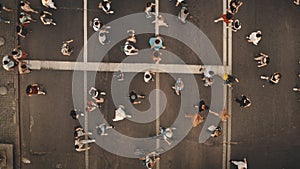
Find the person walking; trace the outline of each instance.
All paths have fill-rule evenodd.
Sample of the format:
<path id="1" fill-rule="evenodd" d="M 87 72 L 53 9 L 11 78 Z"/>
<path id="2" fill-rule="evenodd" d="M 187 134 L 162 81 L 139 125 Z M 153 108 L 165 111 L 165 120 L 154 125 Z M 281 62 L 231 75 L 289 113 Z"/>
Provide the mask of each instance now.
<path id="1" fill-rule="evenodd" d="M 155 73 L 149 70 L 147 71 L 145 71 L 144 76 L 144 82 L 149 83 L 151 82 L 149 81 L 154 81 L 154 79 Z"/>
<path id="2" fill-rule="evenodd" d="M 77 120 L 79 117 L 83 117 L 84 115 L 84 113 L 83 112 L 76 109 L 74 109 L 70 111 L 70 116 L 75 120 Z"/>
<path id="3" fill-rule="evenodd" d="M 155 152 L 152 152 L 148 154 L 144 157 L 139 158 L 139 160 L 142 160 L 144 165 L 149 169 L 153 169 L 153 168 L 156 164 L 158 160 L 160 160 L 159 154 Z"/>
<path id="4" fill-rule="evenodd" d="M 209 109 L 209 106 L 206 105 L 204 100 L 200 100 L 200 103 L 199 101 L 198 105 L 193 106 L 198 109 L 198 113 L 202 113 L 204 111 Z"/>
<path id="5" fill-rule="evenodd" d="M 162 37 L 157 35 L 157 36 L 150 38 L 149 43 L 151 47 L 151 49 L 153 49 L 157 51 L 160 49 L 164 49 L 166 48 L 163 44 L 163 39 Z"/>
<path id="6" fill-rule="evenodd" d="M 124 53 L 128 56 L 137 55 L 139 50 L 132 45 L 136 43 L 135 31 L 133 30 L 129 30 L 127 31 L 128 35 L 128 36 L 125 43 L 121 48 Z"/>
<path id="7" fill-rule="evenodd" d="M 229 119 L 231 117 L 228 113 L 227 109 L 224 108 L 220 113 L 217 113 L 211 110 L 209 110 L 209 114 L 210 113 L 220 118 L 222 122 L 228 121 L 226 120 Z"/>
<path id="8" fill-rule="evenodd" d="M 101 123 L 103 124 L 99 124 L 99 125 L 95 127 L 98 129 L 98 134 L 102 135 L 100 136 L 105 136 L 109 134 L 107 133 L 106 132 L 107 129 L 111 129 L 115 127 L 111 125 L 106 125 L 105 123 Z"/>
<path id="9" fill-rule="evenodd" d="M 83 128 L 80 126 L 78 126 L 74 128 L 74 136 L 76 140 L 77 140 L 85 136 L 92 135 L 92 133 L 90 132 L 85 132 Z"/>
<path id="10" fill-rule="evenodd" d="M 17 58 L 18 59 L 26 59 L 26 58 L 28 55 L 26 51 L 25 50 L 21 50 L 19 45 L 11 51 L 12 56 Z"/>
<path id="11" fill-rule="evenodd" d="M 240 21 L 237 19 L 236 19 L 231 23 L 232 24 L 226 27 L 227 28 L 232 28 L 232 31 L 235 32 L 236 32 L 241 29 L 242 26 L 241 25 Z"/>
<path id="12" fill-rule="evenodd" d="M 158 24 L 156 25 L 161 26 L 168 27 L 168 24 L 165 22 L 163 17 L 161 16 L 163 15 L 159 15 L 158 14 L 157 19 L 156 19 L 151 23 Z"/>
<path id="13" fill-rule="evenodd" d="M 103 25 L 103 26 L 99 31 L 99 35 L 98 39 L 100 44 L 103 45 L 109 44 L 110 42 L 110 41 L 107 37 L 108 33 L 109 35 L 109 29 L 112 27 L 108 26 Z"/>
<path id="14" fill-rule="evenodd" d="M 206 129 L 211 132 L 211 137 L 217 137 L 221 135 L 222 134 L 221 129 L 221 127 L 219 126 L 211 125 Z"/>
<path id="15" fill-rule="evenodd" d="M 183 23 L 187 23 L 187 18 L 191 19 L 192 17 L 192 16 L 188 10 L 187 7 L 183 6 L 179 12 L 178 15 L 178 19 Z"/>
<path id="16" fill-rule="evenodd" d="M 186 5 L 186 4 L 185 0 L 177 0 L 175 6 L 178 7 L 180 5 Z"/>
<path id="17" fill-rule="evenodd" d="M 192 114 L 185 114 L 185 118 L 190 118 L 192 123 L 192 127 L 195 127 L 204 122 L 205 118 L 200 115 L 200 113 L 196 112 L 198 113 Z"/>
<path id="18" fill-rule="evenodd" d="M 44 91 L 39 84 L 35 83 L 36 84 L 31 84 L 26 87 L 26 94 L 27 96 L 40 95 L 46 95 L 45 89 Z"/>
<path id="19" fill-rule="evenodd" d="M 152 60 L 154 63 L 158 63 L 162 60 L 161 57 L 162 53 L 156 50 L 154 50 L 151 56 Z"/>
<path id="20" fill-rule="evenodd" d="M 1 3 L 0 4 L 0 14 L 1 12 L 1 11 L 12 12 L 13 10 L 7 7 Z"/>
<path id="21" fill-rule="evenodd" d="M 140 104 L 141 102 L 142 101 L 137 101 L 137 99 L 144 99 L 145 97 L 145 95 L 139 94 L 138 95 L 135 91 L 131 91 L 129 94 L 129 98 L 131 103 L 134 104 Z"/>
<path id="22" fill-rule="evenodd" d="M 229 4 L 229 10 L 234 14 L 238 12 L 240 6 L 243 5 L 243 2 L 242 2 L 238 0 L 231 0 Z"/>
<path id="23" fill-rule="evenodd" d="M 177 95 L 181 95 L 181 91 L 183 90 L 184 86 L 184 84 L 181 78 L 178 78 L 177 81 L 176 81 L 174 86 L 172 86 L 172 90 L 173 88 L 176 94 Z"/>
<path id="24" fill-rule="evenodd" d="M 239 81 L 237 77 L 233 75 L 231 75 L 227 73 L 226 72 L 223 76 L 224 83 L 229 87 L 232 88 L 232 84 L 235 82 L 239 83 Z"/>
<path id="25" fill-rule="evenodd" d="M 172 139 L 173 135 L 173 131 L 177 129 L 174 127 L 170 127 L 166 128 L 164 127 L 160 127 L 159 133 L 158 136 L 162 136 L 165 142 L 169 145 L 171 145 L 171 143 L 170 139 Z"/>
<path id="26" fill-rule="evenodd" d="M 18 63 L 12 56 L 6 55 L 2 58 L 2 65 L 5 70 L 9 71 L 13 71 L 14 69 L 18 64 Z"/>
<path id="27" fill-rule="evenodd" d="M 98 6 L 98 8 L 102 9 L 107 15 L 109 14 L 113 14 L 114 12 L 115 11 L 111 10 L 111 1 L 109 0 L 103 0 L 103 2 L 100 2 Z"/>
<path id="28" fill-rule="evenodd" d="M 282 75 L 278 72 L 273 73 L 270 77 L 269 75 L 269 77 L 264 75 L 261 75 L 260 78 L 264 80 L 266 80 L 270 83 L 272 84 L 276 84 L 279 83 L 280 80 Z"/>
<path id="29" fill-rule="evenodd" d="M 25 38 L 29 33 L 29 31 L 22 25 L 17 25 L 16 27 L 16 31 L 19 36 L 23 38 Z"/>
<path id="30" fill-rule="evenodd" d="M 53 16 L 51 15 L 53 14 L 47 11 L 43 11 L 41 12 L 40 13 L 40 19 L 44 25 L 51 25 L 51 24 L 55 26 L 56 24 L 51 17 L 50 19 L 49 16 Z"/>
<path id="31" fill-rule="evenodd" d="M 224 13 L 221 17 L 214 20 L 215 23 L 222 21 L 226 23 L 227 24 L 229 24 L 233 22 L 233 18 L 234 14 L 230 11 L 228 9 L 225 15 Z"/>
<path id="32" fill-rule="evenodd" d="M 36 22 L 37 21 L 33 19 L 29 14 L 22 12 L 21 12 L 19 16 L 19 20 L 21 24 L 21 25 L 26 26 L 24 25 L 28 24 L 32 22 Z"/>
<path id="33" fill-rule="evenodd" d="M 146 5 L 145 11 L 144 11 L 146 14 L 146 18 L 151 18 L 153 14 L 154 16 L 155 12 L 155 6 L 156 4 L 152 2 L 147 2 Z"/>
<path id="34" fill-rule="evenodd" d="M 269 56 L 263 53 L 259 53 L 258 56 L 257 56 L 253 59 L 257 62 L 257 66 L 258 68 L 267 66 L 269 64 L 270 60 Z"/>
<path id="35" fill-rule="evenodd" d="M 74 41 L 72 40 L 67 40 L 69 41 L 64 41 L 62 44 L 61 49 L 61 53 L 65 56 L 70 56 L 71 55 L 73 51 L 73 47 L 71 47 L 70 43 Z"/>
<path id="36" fill-rule="evenodd" d="M 238 169 L 247 169 L 247 161 L 245 157 L 243 160 L 244 161 L 238 161 L 230 160 L 231 163 L 237 166 Z"/>
<path id="37" fill-rule="evenodd" d="M 262 32 L 258 30 L 259 31 L 253 32 L 248 36 L 246 38 L 249 43 L 253 43 L 254 45 L 258 45 L 258 44 L 260 41 L 262 37 Z"/>
<path id="38" fill-rule="evenodd" d="M 240 104 L 240 107 L 246 108 L 250 106 L 251 106 L 251 102 L 249 98 L 244 95 L 241 95 L 241 99 L 235 98 L 234 99 L 236 102 Z"/>
<path id="39" fill-rule="evenodd" d="M 20 7 L 23 11 L 28 12 L 37 13 L 39 12 L 35 10 L 30 7 L 30 2 L 28 1 L 20 1 Z"/>
<path id="40" fill-rule="evenodd" d="M 114 121 L 120 121 L 125 119 L 126 118 L 132 118 L 132 116 L 127 114 L 126 115 L 125 108 L 123 105 L 119 105 L 119 106 L 115 111 L 115 115 L 114 119 L 111 120 Z"/>
<path id="41" fill-rule="evenodd" d="M 41 0 L 43 6 L 45 6 L 47 8 L 57 9 L 53 1 L 51 0 Z"/>
<path id="42" fill-rule="evenodd" d="M 14 60 L 18 63 L 18 70 L 19 74 L 27 74 L 31 72 L 30 68 L 29 68 L 27 63 L 23 61 L 21 61 L 16 57 L 18 56 L 13 56 Z"/>

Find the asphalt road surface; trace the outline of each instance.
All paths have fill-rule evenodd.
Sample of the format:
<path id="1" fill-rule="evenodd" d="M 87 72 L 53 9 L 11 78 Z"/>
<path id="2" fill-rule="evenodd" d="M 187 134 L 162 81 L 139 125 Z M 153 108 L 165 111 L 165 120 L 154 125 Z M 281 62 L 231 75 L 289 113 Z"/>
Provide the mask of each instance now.
<path id="1" fill-rule="evenodd" d="M 198 139 L 204 124 L 190 130 L 185 138 L 170 150 L 162 154 L 157 168 L 168 169 L 205 169 L 236 168 L 229 163 L 229 159 L 241 160 L 247 158 L 249 168 L 286 169 L 296 169 L 300 167 L 297 161 L 300 152 L 299 123 L 300 118 L 299 93 L 293 92 L 292 88 L 296 85 L 300 85 L 297 75 L 299 71 L 300 33 L 300 7 L 293 4 L 292 0 L 280 1 L 263 0 L 259 1 L 253 0 L 244 2 L 236 16 L 242 22 L 242 29 L 232 35 L 232 41 L 232 71 L 239 79 L 239 83 L 234 85 L 233 89 L 227 89 L 233 95 L 226 100 L 232 104 L 232 119 L 223 126 L 228 130 L 223 137 L 211 138 L 205 143 L 199 143 Z M 129 120 L 118 122 L 113 122 L 115 107 L 121 104 L 113 99 L 113 83 L 112 72 L 97 72 L 93 78 L 94 72 L 88 71 L 76 71 L 82 81 L 74 81 L 74 70 L 61 70 L 44 69 L 34 70 L 29 74 L 20 76 L 21 132 L 22 157 L 30 158 L 31 164 L 22 164 L 23 169 L 60 168 L 73 169 L 77 168 L 104 169 L 147 168 L 136 158 L 129 158 L 121 156 L 121 150 L 133 146 L 128 144 L 115 144 L 115 150 L 120 150 L 118 154 L 114 154 L 100 147 L 96 144 L 90 144 L 91 149 L 87 152 L 75 152 L 74 147 L 74 138 L 73 133 L 74 127 L 79 125 L 78 121 L 71 118 L 69 113 L 74 107 L 73 99 L 74 85 L 81 85 L 87 89 L 94 83 L 96 88 L 106 91 L 105 101 L 101 106 L 100 111 L 107 122 L 115 126 L 115 131 L 134 138 L 141 138 L 148 137 L 156 133 L 158 124 L 166 127 L 171 126 L 178 116 L 180 108 L 189 113 L 195 113 L 193 105 L 198 104 L 192 98 L 201 95 L 197 100 L 204 99 L 207 103 L 211 102 L 212 92 L 210 88 L 204 87 L 199 75 L 183 74 L 173 75 L 185 79 L 193 76 L 196 80 L 197 87 L 185 87 L 182 97 L 176 96 L 171 87 L 175 82 L 175 78 L 167 72 L 157 74 L 155 81 L 148 84 L 143 83 L 143 73 L 125 73 L 125 78 L 133 76 L 128 88 L 124 87 L 122 93 L 128 93 L 132 90 L 147 95 L 142 104 L 133 106 L 140 111 L 146 111 L 151 107 L 150 100 L 150 93 L 157 87 L 164 92 L 167 102 L 161 116 L 156 120 L 146 123 L 140 123 Z M 125 39 L 121 39 L 105 54 L 98 54 L 105 57 L 99 61 L 96 56 L 92 57 L 88 54 L 86 58 L 82 51 L 85 40 L 84 31 L 87 27 L 87 38 L 92 37 L 95 33 L 89 25 L 89 21 L 98 16 L 105 25 L 126 15 L 143 12 L 147 1 L 128 0 L 112 2 L 112 8 L 115 12 L 111 15 L 107 15 L 98 8 L 99 1 L 90 0 L 87 4 L 87 9 L 84 9 L 84 1 L 65 0 L 55 2 L 57 10 L 47 9 L 41 6 L 40 2 L 32 1 L 31 6 L 39 11 L 46 10 L 52 13 L 57 26 L 43 26 L 37 14 L 31 14 L 38 21 L 27 26 L 33 31 L 27 37 L 20 40 L 20 44 L 29 54 L 28 60 L 51 61 L 61 61 L 72 62 L 95 62 L 120 63 L 127 58 L 120 48 Z M 210 1 L 188 0 L 188 8 L 193 17 L 190 21 L 200 29 L 208 38 L 219 56 L 220 61 L 223 61 L 223 29 L 221 24 L 212 21 L 222 15 L 223 1 Z M 198 65 L 203 64 L 194 51 L 189 48 L 190 46 L 171 36 L 164 36 L 166 49 L 175 54 L 188 65 Z M 47 89 L 47 95 L 30 97 L 25 95 L 25 87 L 31 83 L 40 83 Z M 159 1 L 159 11 L 176 16 L 180 8 L 175 6 L 175 1 Z M 262 68 L 257 68 L 252 58 L 260 52 L 268 53 L 271 59 L 269 66 Z M 263 74 L 269 75 L 276 71 L 282 73 L 282 78 L 279 84 L 271 85 L 259 78 Z M 69 57 L 63 56 L 60 52 L 61 42 L 73 39 L 74 53 Z M 247 43 L 245 37 L 252 32 L 261 29 L 263 36 L 258 46 Z M 251 107 L 243 109 L 233 102 L 233 97 L 237 97 L 242 94 L 248 96 L 252 102 Z M 81 124 L 92 123 L 83 125 L 88 130 L 95 131 L 95 120 L 91 117 L 97 117 L 96 112 L 91 112 L 85 117 L 80 119 Z M 152 33 L 137 35 L 137 48 L 142 49 L 149 48 L 148 39 L 155 35 Z M 84 109 L 87 93 L 79 90 L 74 92 L 78 95 L 82 95 L 82 105 L 74 108 Z M 151 63 L 151 59 L 142 59 L 138 56 L 130 56 L 129 62 L 142 61 Z M 145 19 L 150 25 L 132 25 L 132 29 L 140 29 L 144 26 L 154 27 L 150 20 Z M 169 32 L 171 28 L 160 28 L 160 31 L 174 36 L 179 32 Z M 173 59 L 163 59 L 161 63 L 176 63 Z M 188 29 L 179 30 L 185 32 L 193 39 L 193 33 Z M 102 141 L 110 142 L 109 135 L 104 137 Z M 119 98 L 127 100 L 126 94 L 120 94 Z M 182 132 L 179 127 L 173 135 L 176 143 L 176 132 Z M 89 44 L 88 48 L 97 48 L 97 44 Z M 195 92 L 190 96 L 184 95 L 184 92 Z M 85 10 L 87 15 L 86 26 L 84 22 L 84 16 Z M 85 78 L 94 80 L 85 84 Z M 158 141 L 158 145 L 167 145 L 162 141 Z M 188 104 L 183 104 L 183 99 L 187 99 Z M 126 28 L 120 33 L 126 35 Z M 208 112 L 204 112 L 202 116 L 207 117 Z M 143 148 L 143 145 L 136 145 L 136 148 Z"/>

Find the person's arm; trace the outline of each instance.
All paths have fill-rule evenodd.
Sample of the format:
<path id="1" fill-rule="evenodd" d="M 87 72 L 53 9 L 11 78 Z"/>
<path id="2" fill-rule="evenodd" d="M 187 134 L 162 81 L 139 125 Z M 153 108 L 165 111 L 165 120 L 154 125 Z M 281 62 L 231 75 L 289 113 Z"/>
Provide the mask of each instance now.
<path id="1" fill-rule="evenodd" d="M 85 151 L 90 149 L 90 147 L 85 147 L 87 148 L 81 148 L 75 149 L 79 152 Z"/>
<path id="2" fill-rule="evenodd" d="M 3 6 L 3 10 L 4 10 L 8 12 L 12 12 L 12 9 L 10 9 L 5 6 Z"/>
<path id="3" fill-rule="evenodd" d="M 268 64 L 264 63 L 257 66 L 258 67 L 262 67 L 267 65 Z"/>
<path id="4" fill-rule="evenodd" d="M 40 20 L 41 20 L 43 24 L 47 24 L 48 23 L 44 21 L 44 15 L 42 15 L 41 17 L 40 15 Z"/>
<path id="5" fill-rule="evenodd" d="M 25 36 L 20 33 L 22 32 L 18 32 L 17 34 L 22 37 L 25 38 Z"/>
<path id="6" fill-rule="evenodd" d="M 43 13 L 51 15 L 53 14 L 47 11 L 43 11 Z"/>
<path id="7" fill-rule="evenodd" d="M 211 113 L 218 117 L 221 116 L 219 114 L 211 110 L 209 110 L 209 113 Z"/>
<path id="8" fill-rule="evenodd" d="M 268 57 L 269 56 L 263 53 L 260 53 L 261 57 L 262 56 Z"/>

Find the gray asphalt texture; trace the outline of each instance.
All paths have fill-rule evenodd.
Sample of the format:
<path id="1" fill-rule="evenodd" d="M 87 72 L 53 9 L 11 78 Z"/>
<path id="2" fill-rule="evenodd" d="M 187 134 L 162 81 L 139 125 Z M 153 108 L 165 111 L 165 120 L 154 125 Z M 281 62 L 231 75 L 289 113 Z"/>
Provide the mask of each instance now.
<path id="1" fill-rule="evenodd" d="M 231 146 L 231 158 L 239 160 L 247 158 L 249 168 L 277 168 L 296 169 L 300 167 L 298 163 L 300 149 L 299 144 L 299 93 L 292 92 L 292 87 L 300 84 L 298 76 L 299 68 L 300 23 L 299 21 L 300 7 L 294 5 L 292 1 L 273 1 L 269 0 L 255 1 L 245 1 L 235 17 L 239 18 L 242 24 L 242 29 L 233 35 L 233 72 L 241 82 L 233 87 L 233 96 L 237 97 L 242 94 L 248 95 L 252 102 L 252 106 L 244 110 L 233 102 L 232 131 L 232 141 L 238 143 Z M 79 125 L 78 121 L 72 119 L 68 113 L 73 109 L 72 96 L 72 71 L 41 70 L 20 76 L 21 132 L 22 155 L 31 159 L 31 164 L 22 164 L 22 168 L 26 169 L 55 168 L 64 168 L 69 169 L 84 168 L 84 153 L 79 153 L 74 150 L 73 128 Z M 42 60 L 75 61 L 83 45 L 83 1 L 55 1 L 58 10 L 46 9 L 52 13 L 57 26 L 44 26 L 39 20 L 39 16 L 35 14 L 31 15 L 39 21 L 28 26 L 33 32 L 27 37 L 20 40 L 21 46 L 29 52 L 29 59 Z M 222 167 L 222 136 L 208 140 L 213 144 L 198 144 L 198 137 L 202 128 L 203 124 L 191 130 L 185 139 L 173 149 L 161 155 L 160 168 L 165 169 L 203 168 L 218 169 Z M 193 17 L 191 21 L 204 32 L 211 41 L 222 59 L 222 24 L 212 22 L 222 14 L 222 2 L 188 0 L 188 7 Z M 89 164 L 91 168 L 116 168 L 120 169 L 124 168 L 145 168 L 138 159 L 125 158 L 110 153 L 91 143 Z M 99 1 L 88 1 L 88 20 L 99 16 L 103 22 L 107 23 L 122 16 L 139 12 L 143 12 L 146 1 L 125 0 L 127 1 L 113 1 L 112 7 L 116 13 L 108 17 L 97 8 Z M 167 93 L 168 104 L 166 110 L 160 118 L 161 123 L 167 126 L 171 124 L 176 117 L 181 100 L 172 92 L 171 86 L 176 81 L 166 74 L 160 74 L 160 88 Z M 106 100 L 102 107 L 103 114 L 111 124 L 115 105 L 111 101 L 110 93 L 111 73 L 97 73 L 96 87 L 107 92 Z M 155 122 L 140 125 L 127 120 L 119 123 L 113 123 L 117 130 L 130 136 L 143 137 L 154 132 Z M 181 42 L 166 38 L 165 43 L 168 49 L 180 56 L 189 64 L 202 64 Z M 30 97 L 25 96 L 25 87 L 31 83 L 40 83 L 46 88 L 48 94 L 44 96 Z M 140 85 L 142 74 L 138 74 L 132 82 L 129 88 L 144 93 L 149 93 L 155 86 L 154 82 L 148 86 Z M 257 68 L 252 58 L 260 52 L 268 53 L 271 58 L 270 64 L 264 68 Z M 104 59 L 105 62 L 119 62 L 125 58 L 120 49 L 121 44 L 115 46 Z M 279 84 L 271 85 L 259 79 L 260 74 L 268 75 L 278 70 L 283 76 Z M 69 57 L 62 56 L 60 52 L 61 42 L 70 39 L 74 39 L 74 53 Z M 263 37 L 258 46 L 247 43 L 245 37 L 252 32 L 261 29 Z M 174 6 L 175 2 L 162 1 L 160 5 L 160 11 L 176 15 L 179 9 Z M 209 103 L 211 91 L 203 86 L 199 76 L 195 76 L 198 80 L 198 85 L 202 99 Z M 140 40 L 151 36 L 141 34 L 137 47 L 142 48 L 147 48 L 148 44 Z M 31 1 L 33 9 L 44 10 L 39 1 Z M 145 104 L 137 105 L 137 109 L 145 110 L 150 105 L 145 99 Z M 88 36 L 92 36 L 93 30 L 89 27 Z"/>

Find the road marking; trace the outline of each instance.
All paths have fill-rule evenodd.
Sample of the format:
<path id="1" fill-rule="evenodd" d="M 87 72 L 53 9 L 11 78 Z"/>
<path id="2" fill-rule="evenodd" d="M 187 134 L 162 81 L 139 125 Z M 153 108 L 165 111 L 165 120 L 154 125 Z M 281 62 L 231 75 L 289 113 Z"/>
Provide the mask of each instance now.
<path id="1" fill-rule="evenodd" d="M 83 20 L 84 36 L 84 40 L 83 55 L 84 63 L 87 63 L 88 50 L 87 47 L 87 24 L 88 26 L 87 19 L 87 0 L 84 0 L 84 16 Z M 89 169 L 89 151 L 85 151 L 85 169 Z M 87 71 L 84 71 L 84 91 L 87 91 Z M 87 132 L 88 129 L 88 113 L 85 112 L 85 116 L 84 127 Z M 88 93 L 84 92 L 84 105 L 87 105 L 87 94 Z M 88 137 L 86 134 L 85 139 L 88 139 Z M 87 144 L 84 146 L 86 147 L 89 145 Z"/>
<path id="2" fill-rule="evenodd" d="M 156 80 L 155 78 L 156 84 L 156 90 L 157 88 L 156 95 L 156 132 L 159 133 L 160 122 L 159 118 L 160 114 L 159 110 L 160 102 L 159 93 L 158 89 L 160 89 L 160 81 L 159 76 L 160 78 L 158 71 L 156 74 Z M 155 21 L 159 20 L 158 19 L 159 11 L 159 0 L 155 0 Z M 155 35 L 159 35 L 159 25 L 157 23 L 159 22 L 155 22 Z M 156 139 L 156 149 L 159 149 L 160 147 L 160 138 Z M 159 169 L 160 169 L 160 162 L 159 159 L 156 165 L 156 168 Z M 158 63 L 154 65 L 159 65 L 159 62 L 156 62 Z"/>
<path id="3" fill-rule="evenodd" d="M 230 169 L 230 164 L 229 160 L 231 159 L 231 121 L 230 117 L 227 123 L 227 143 L 228 141 L 227 148 L 227 169 Z M 232 74 L 232 30 L 230 27 L 228 30 L 228 62 L 229 74 Z M 228 113 L 231 117 L 232 119 L 232 90 L 228 90 Z"/>
<path id="4" fill-rule="evenodd" d="M 30 60 L 25 61 L 28 63 L 31 69 L 36 70 L 46 69 L 51 70 L 66 70 L 89 71 L 110 72 L 114 72 L 120 70 L 123 72 L 144 72 L 149 69 L 153 70 L 155 72 L 162 73 L 166 73 L 195 74 L 199 74 L 202 72 L 199 72 L 200 65 L 195 65 L 173 64 L 164 64 L 142 63 L 108 63 L 100 62 L 102 63 L 94 62 L 77 62 L 55 61 L 48 61 Z M 216 75 L 222 75 L 227 72 L 229 72 L 229 67 L 221 65 L 204 65 L 209 70 L 213 70 Z"/>
<path id="5" fill-rule="evenodd" d="M 229 156 L 228 151 L 230 151 L 230 146 L 229 149 L 228 148 L 230 145 L 230 141 L 226 139 L 228 139 L 229 130 L 228 126 L 231 126 L 231 121 L 229 118 L 227 122 L 223 122 L 223 141 L 222 148 L 223 146 L 222 155 L 222 169 L 226 169 L 226 168 L 230 169 L 230 163 L 228 163 L 228 158 Z M 228 39 L 232 38 L 228 36 L 227 31 L 228 31 L 226 27 L 227 25 L 224 21 L 223 23 L 223 66 L 226 66 L 228 69 L 228 73 L 231 74 L 232 68 L 227 64 L 231 64 L 231 56 L 229 59 L 229 55 L 231 52 L 229 48 L 230 44 L 231 41 Z M 223 88 L 223 94 L 224 106 L 226 106 L 228 110 L 228 112 L 231 116 L 231 90 L 228 90 L 227 86 L 225 85 Z M 221 14 L 225 14 L 227 9 L 227 0 L 223 0 L 223 13 Z M 231 29 L 228 30 L 231 31 Z M 228 51 L 227 49 L 228 47 Z"/>

